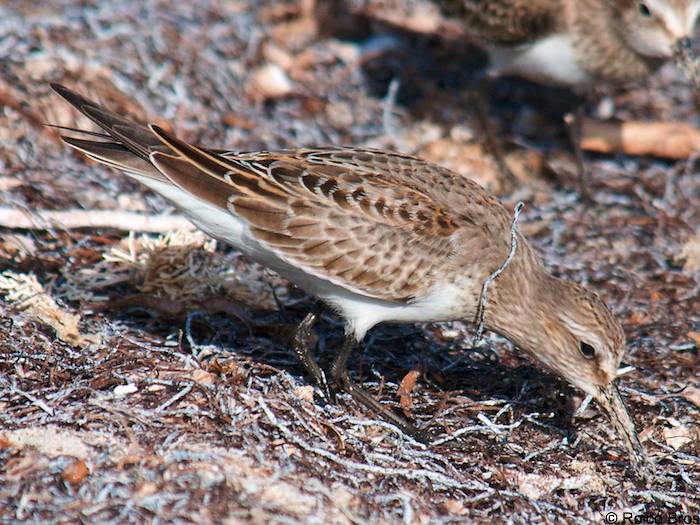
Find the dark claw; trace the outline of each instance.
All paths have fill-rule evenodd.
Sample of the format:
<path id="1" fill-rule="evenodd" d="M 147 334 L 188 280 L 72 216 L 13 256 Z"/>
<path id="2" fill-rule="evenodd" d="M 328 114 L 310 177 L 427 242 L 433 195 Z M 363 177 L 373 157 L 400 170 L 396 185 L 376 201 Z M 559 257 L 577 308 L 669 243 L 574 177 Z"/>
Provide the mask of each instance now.
<path id="1" fill-rule="evenodd" d="M 347 367 L 347 361 L 353 349 L 358 345 L 353 334 L 346 334 L 345 340 L 342 347 L 331 368 L 331 376 L 336 385 L 342 390 L 350 394 L 355 401 L 363 405 L 371 410 L 388 422 L 394 425 L 420 443 L 427 444 L 431 441 L 429 434 L 419 429 L 409 421 L 381 404 L 365 390 L 350 379 Z"/>
<path id="2" fill-rule="evenodd" d="M 314 384 L 320 391 L 322 396 L 329 402 L 332 398 L 329 387 L 324 372 L 318 365 L 312 354 L 311 341 L 313 327 L 322 310 L 322 303 L 317 303 L 312 310 L 299 325 L 292 339 L 292 346 L 300 362 L 309 376 L 311 376 Z"/>

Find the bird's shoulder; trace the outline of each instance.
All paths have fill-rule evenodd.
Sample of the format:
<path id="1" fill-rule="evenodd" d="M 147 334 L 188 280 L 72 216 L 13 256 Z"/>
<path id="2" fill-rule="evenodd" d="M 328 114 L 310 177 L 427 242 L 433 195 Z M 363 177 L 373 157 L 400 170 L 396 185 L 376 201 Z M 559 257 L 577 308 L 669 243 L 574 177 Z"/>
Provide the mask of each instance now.
<path id="1" fill-rule="evenodd" d="M 501 203 L 471 179 L 441 166 L 406 154 L 362 148 L 335 147 L 253 152 L 224 152 L 222 156 L 295 193 L 322 204 L 331 203 L 342 208 L 349 213 L 356 212 L 367 215 L 367 219 L 386 219 L 395 224 L 423 221 L 432 224 L 429 233 L 445 236 L 464 226 L 488 220 L 488 216 L 508 216 Z"/>
<path id="2" fill-rule="evenodd" d="M 526 44 L 535 40 L 549 36 L 562 30 L 564 23 L 564 10 L 561 0 L 434 0 L 445 15 L 458 21 L 464 25 L 466 30 L 488 43 L 496 45 L 514 46 Z"/>

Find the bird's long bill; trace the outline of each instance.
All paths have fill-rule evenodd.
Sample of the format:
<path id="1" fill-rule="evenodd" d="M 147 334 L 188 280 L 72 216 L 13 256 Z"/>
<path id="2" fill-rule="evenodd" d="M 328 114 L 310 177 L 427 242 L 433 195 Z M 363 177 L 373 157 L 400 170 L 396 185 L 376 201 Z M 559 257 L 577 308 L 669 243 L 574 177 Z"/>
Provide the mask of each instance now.
<path id="1" fill-rule="evenodd" d="M 651 471 L 651 466 L 636 431 L 634 423 L 627 411 L 618 389 L 615 383 L 611 382 L 607 387 L 600 389 L 595 397 L 597 402 L 608 418 L 619 436 L 624 443 L 629 452 L 632 466 L 636 474 L 642 478 L 646 478 Z"/>
<path id="2" fill-rule="evenodd" d="M 693 84 L 696 89 L 700 90 L 700 52 L 696 49 L 693 41 L 689 38 L 682 38 L 675 44 L 674 55 L 674 60 L 678 68 L 682 70 L 687 77 Z"/>

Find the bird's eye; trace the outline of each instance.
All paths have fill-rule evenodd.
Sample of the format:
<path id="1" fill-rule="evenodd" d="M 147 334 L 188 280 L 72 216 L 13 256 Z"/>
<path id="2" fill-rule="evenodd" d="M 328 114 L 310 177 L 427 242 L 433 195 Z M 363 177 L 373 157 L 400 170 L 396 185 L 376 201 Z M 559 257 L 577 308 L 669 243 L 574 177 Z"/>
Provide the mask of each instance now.
<path id="1" fill-rule="evenodd" d="M 583 356 L 587 359 L 591 359 L 595 358 L 596 353 L 594 347 L 587 343 L 582 341 L 580 344 L 580 350 Z"/>
<path id="2" fill-rule="evenodd" d="M 642 2 L 643 3 L 639 3 L 639 6 L 638 6 L 640 14 L 645 17 L 651 17 L 652 15 L 651 11 L 647 4 Z"/>

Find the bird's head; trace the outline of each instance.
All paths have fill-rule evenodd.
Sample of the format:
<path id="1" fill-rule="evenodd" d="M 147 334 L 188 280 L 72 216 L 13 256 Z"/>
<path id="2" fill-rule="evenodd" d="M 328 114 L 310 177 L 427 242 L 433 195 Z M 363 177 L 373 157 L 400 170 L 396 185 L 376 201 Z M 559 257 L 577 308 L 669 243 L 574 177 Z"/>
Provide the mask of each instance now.
<path id="1" fill-rule="evenodd" d="M 630 453 L 633 465 L 639 474 L 643 474 L 647 460 L 633 423 L 618 392 L 616 381 L 621 360 L 625 350 L 625 337 L 621 324 L 598 295 L 574 283 L 549 276 L 543 272 L 540 276 L 531 277 L 524 296 L 518 299 L 499 296 L 490 320 L 495 330 L 505 335 L 547 368 L 593 397 L 606 415 Z"/>
<path id="2" fill-rule="evenodd" d="M 637 53 L 648 58 L 663 60 L 672 58 L 679 43 L 692 37 L 700 14 L 700 0 L 608 0 L 612 9 L 618 29 L 627 43 Z"/>

